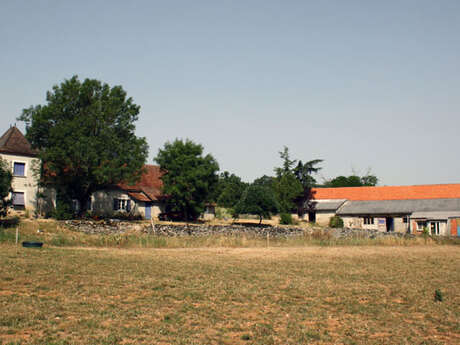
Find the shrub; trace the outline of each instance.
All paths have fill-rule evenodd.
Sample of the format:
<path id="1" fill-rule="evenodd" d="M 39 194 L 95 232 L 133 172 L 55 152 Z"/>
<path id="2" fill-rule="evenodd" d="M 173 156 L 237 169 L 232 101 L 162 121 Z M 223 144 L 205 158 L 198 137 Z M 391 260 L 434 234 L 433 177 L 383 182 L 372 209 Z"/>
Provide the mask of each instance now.
<path id="1" fill-rule="evenodd" d="M 293 224 L 293 222 L 292 215 L 289 213 L 281 213 L 279 222 L 280 224 L 289 225 Z"/>
<path id="2" fill-rule="evenodd" d="M 341 217 L 337 216 L 334 216 L 330 218 L 329 225 L 332 228 L 342 228 L 344 227 L 344 223 Z"/>
<path id="3" fill-rule="evenodd" d="M 51 217 L 56 219 L 57 220 L 68 220 L 73 218 L 73 212 L 72 208 L 68 204 L 62 203 L 58 203 L 56 207 L 51 213 Z"/>
<path id="4" fill-rule="evenodd" d="M 434 300 L 438 302 L 442 302 L 443 300 L 443 296 L 442 291 L 441 291 L 438 289 L 436 289 L 434 295 Z"/>

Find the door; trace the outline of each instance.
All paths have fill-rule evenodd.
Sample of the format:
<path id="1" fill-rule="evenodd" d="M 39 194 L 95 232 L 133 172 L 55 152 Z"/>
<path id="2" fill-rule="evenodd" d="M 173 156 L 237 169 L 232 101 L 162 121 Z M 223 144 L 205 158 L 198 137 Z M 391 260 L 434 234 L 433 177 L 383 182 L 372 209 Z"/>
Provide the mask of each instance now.
<path id="1" fill-rule="evenodd" d="M 150 220 L 151 218 L 151 204 L 147 203 L 146 202 L 145 209 L 145 219 Z"/>
<path id="2" fill-rule="evenodd" d="M 457 236 L 460 237 L 460 225 L 457 225 Z"/>
<path id="3" fill-rule="evenodd" d="M 430 226 L 431 230 L 431 234 L 434 235 L 440 235 L 440 222 L 431 222 Z"/>
<path id="4" fill-rule="evenodd" d="M 387 217 L 385 218 L 386 224 L 386 231 L 389 232 L 393 232 L 394 230 L 394 219 L 391 217 Z"/>

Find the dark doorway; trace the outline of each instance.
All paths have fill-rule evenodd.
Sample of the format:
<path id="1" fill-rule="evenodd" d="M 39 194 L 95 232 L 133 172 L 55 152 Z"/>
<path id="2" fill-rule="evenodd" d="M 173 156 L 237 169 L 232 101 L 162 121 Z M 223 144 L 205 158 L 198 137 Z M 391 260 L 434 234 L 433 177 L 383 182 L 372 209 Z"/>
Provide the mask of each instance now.
<path id="1" fill-rule="evenodd" d="M 316 222 L 316 212 L 310 212 L 312 211 L 308 212 L 308 216 L 309 222 Z"/>
<path id="2" fill-rule="evenodd" d="M 391 217 L 387 217 L 385 218 L 386 222 L 386 231 L 389 232 L 393 232 L 394 230 L 394 219 Z"/>

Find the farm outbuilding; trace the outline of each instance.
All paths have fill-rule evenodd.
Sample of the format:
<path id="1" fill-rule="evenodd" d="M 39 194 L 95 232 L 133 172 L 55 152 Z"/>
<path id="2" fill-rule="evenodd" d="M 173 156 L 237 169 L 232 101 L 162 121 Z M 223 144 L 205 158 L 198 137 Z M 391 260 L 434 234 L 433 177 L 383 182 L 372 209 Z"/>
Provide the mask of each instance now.
<path id="1" fill-rule="evenodd" d="M 455 219 L 460 219 L 460 184 L 446 184 L 442 185 L 433 185 L 366 187 L 322 188 L 313 188 L 311 195 L 311 200 L 306 204 L 305 211 L 309 221 L 314 221 L 325 226 L 331 217 L 338 214 L 344 221 L 344 225 L 349 228 L 371 229 L 389 232 L 416 233 L 427 231 L 434 235 L 458 235 L 458 223 Z"/>

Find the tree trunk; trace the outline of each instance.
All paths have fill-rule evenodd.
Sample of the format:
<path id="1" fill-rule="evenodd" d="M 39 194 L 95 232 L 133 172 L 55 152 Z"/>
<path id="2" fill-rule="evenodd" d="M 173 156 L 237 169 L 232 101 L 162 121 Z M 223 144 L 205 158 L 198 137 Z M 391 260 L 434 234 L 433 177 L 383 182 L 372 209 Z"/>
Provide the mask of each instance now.
<path id="1" fill-rule="evenodd" d="M 260 215 L 259 214 L 260 219 L 259 224 L 260 226 L 262 223 L 262 219 L 264 218 Z"/>

